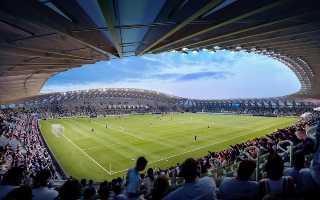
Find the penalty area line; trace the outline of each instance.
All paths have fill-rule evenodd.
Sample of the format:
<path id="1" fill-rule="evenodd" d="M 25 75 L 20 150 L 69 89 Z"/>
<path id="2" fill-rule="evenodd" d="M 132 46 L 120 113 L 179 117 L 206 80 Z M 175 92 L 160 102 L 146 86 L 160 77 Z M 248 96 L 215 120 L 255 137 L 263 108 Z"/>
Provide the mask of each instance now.
<path id="1" fill-rule="evenodd" d="M 94 163 L 109 175 L 112 175 L 112 173 L 106 169 L 101 165 L 93 158 L 87 153 L 77 145 L 71 140 L 63 134 L 62 136 L 70 143 L 75 147 L 82 153 L 87 157 Z"/>

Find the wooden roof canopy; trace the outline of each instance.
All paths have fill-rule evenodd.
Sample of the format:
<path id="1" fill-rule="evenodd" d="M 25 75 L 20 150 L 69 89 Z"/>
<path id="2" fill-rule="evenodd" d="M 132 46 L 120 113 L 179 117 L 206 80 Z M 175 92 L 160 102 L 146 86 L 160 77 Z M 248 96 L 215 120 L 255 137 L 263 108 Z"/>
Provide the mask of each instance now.
<path id="1" fill-rule="evenodd" d="M 168 0 L 0 0 L 0 103 L 7 103 L 28 97 L 38 95 L 41 88 L 49 77 L 57 73 L 86 64 L 94 63 L 98 61 L 150 53 L 157 53 L 174 50 L 178 51 L 197 50 L 204 48 L 214 50 L 221 48 L 236 50 L 240 49 L 264 54 L 275 58 L 284 63 L 294 71 L 301 83 L 301 90 L 291 96 L 306 98 L 320 98 L 320 0 Z"/>

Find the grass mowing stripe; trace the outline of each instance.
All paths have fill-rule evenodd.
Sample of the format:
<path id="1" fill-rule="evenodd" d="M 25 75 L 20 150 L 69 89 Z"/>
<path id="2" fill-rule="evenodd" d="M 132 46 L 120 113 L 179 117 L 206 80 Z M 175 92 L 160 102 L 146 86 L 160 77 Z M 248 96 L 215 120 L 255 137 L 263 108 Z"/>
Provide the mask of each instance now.
<path id="1" fill-rule="evenodd" d="M 104 171 L 108 173 L 110 175 L 112 174 L 106 169 L 102 166 L 94 159 L 82 149 L 77 145 L 74 143 L 67 137 L 63 134 L 62 136 L 70 143 L 75 147 L 83 154 L 87 157 L 98 166 Z"/>
<path id="2" fill-rule="evenodd" d="M 135 165 L 135 159 L 140 156 L 145 156 L 149 161 L 149 167 L 162 168 L 173 166 L 178 162 L 181 163 L 185 158 L 190 157 L 198 158 L 207 154 L 207 151 L 220 151 L 229 147 L 229 145 L 240 143 L 258 137 L 268 134 L 279 128 L 283 128 L 295 122 L 296 118 L 279 118 L 253 117 L 234 115 L 222 115 L 183 113 L 164 116 L 154 115 L 132 115 L 124 117 L 86 118 L 78 118 L 47 120 L 39 121 L 43 125 L 41 128 L 42 133 L 48 140 L 49 145 L 68 174 L 79 179 L 84 178 L 100 181 L 108 180 L 125 174 L 126 169 Z M 66 140 L 62 137 L 58 138 L 51 132 L 51 124 L 63 124 L 65 136 L 83 150 L 106 170 L 110 172 L 108 173 L 100 167 Z M 194 135 L 198 135 L 198 141 L 194 141 Z M 111 126 L 113 129 L 106 128 L 106 124 Z M 127 130 L 127 134 L 119 132 Z M 94 133 L 90 130 L 94 128 Z"/>

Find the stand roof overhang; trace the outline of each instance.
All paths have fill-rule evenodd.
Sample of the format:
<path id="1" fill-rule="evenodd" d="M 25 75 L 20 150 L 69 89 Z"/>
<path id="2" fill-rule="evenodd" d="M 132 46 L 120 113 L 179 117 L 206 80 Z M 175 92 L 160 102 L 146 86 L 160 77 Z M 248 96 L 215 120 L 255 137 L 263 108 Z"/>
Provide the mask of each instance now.
<path id="1" fill-rule="evenodd" d="M 320 1 L 316 0 L 177 0 L 93 0 L 0 0 L 0 103 L 7 103 L 33 96 L 38 95 L 41 88 L 48 78 L 57 73 L 86 64 L 94 63 L 98 61 L 152 53 L 157 53 L 174 50 L 179 51 L 207 49 L 214 50 L 222 48 L 232 50 L 244 50 L 264 54 L 272 57 L 284 63 L 294 71 L 301 83 L 301 90 L 290 97 L 309 98 L 320 98 Z"/>

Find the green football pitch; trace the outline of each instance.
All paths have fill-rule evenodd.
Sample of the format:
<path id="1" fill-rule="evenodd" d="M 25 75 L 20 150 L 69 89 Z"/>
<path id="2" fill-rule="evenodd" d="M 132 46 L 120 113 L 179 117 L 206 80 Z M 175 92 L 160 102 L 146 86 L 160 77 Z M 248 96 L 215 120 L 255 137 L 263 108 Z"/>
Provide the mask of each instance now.
<path id="1" fill-rule="evenodd" d="M 69 118 L 44 120 L 40 121 L 40 125 L 41 131 L 50 149 L 68 176 L 69 175 L 78 178 L 85 178 L 92 179 L 96 181 L 109 180 L 114 177 L 123 176 L 130 167 L 134 166 L 136 157 L 145 156 L 149 162 L 148 167 L 164 168 L 172 166 L 180 162 L 189 157 L 197 158 L 206 155 L 208 151 L 219 151 L 229 147 L 229 145 L 239 143 L 261 136 L 271 133 L 277 129 L 286 127 L 297 121 L 297 118 L 291 117 L 274 118 L 272 117 L 258 117 L 238 115 L 227 115 L 195 113 L 173 113 L 164 115 L 154 115 L 150 114 L 142 115 L 131 115 L 118 117 L 114 116 L 99 118 Z M 197 141 L 194 140 L 194 136 L 197 136 Z"/>

